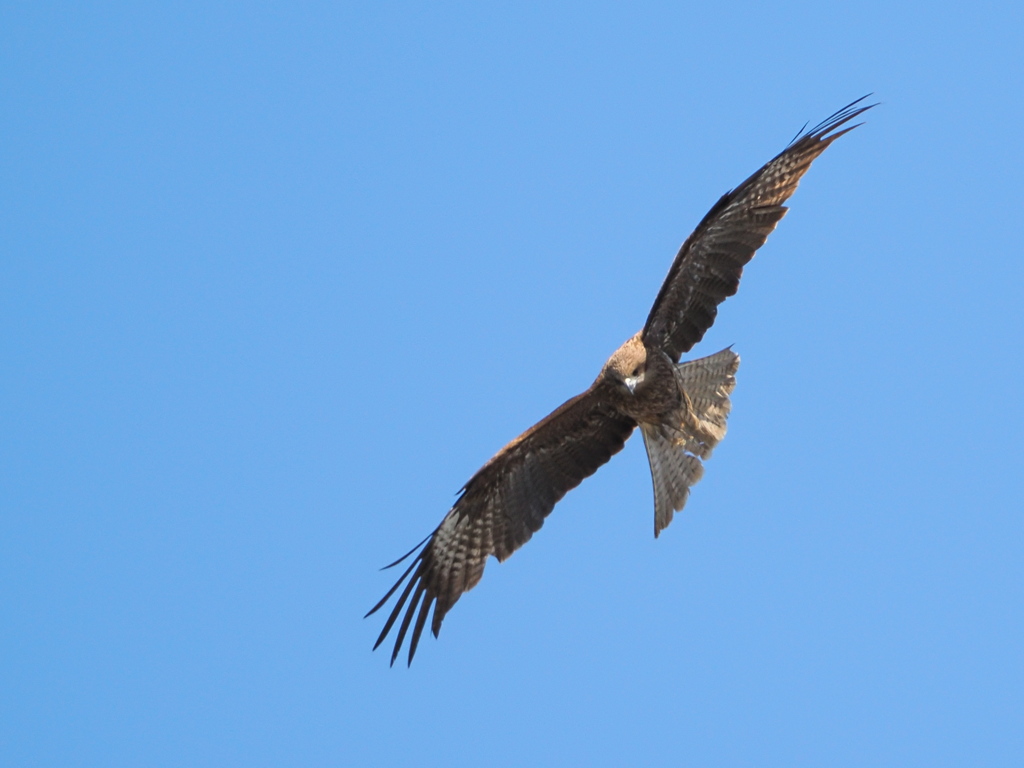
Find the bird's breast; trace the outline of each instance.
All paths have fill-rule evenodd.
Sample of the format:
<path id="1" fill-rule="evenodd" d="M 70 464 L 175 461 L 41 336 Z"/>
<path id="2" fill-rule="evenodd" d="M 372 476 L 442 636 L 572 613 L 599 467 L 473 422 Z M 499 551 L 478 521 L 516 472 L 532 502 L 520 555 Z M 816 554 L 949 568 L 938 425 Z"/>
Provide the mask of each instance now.
<path id="1" fill-rule="evenodd" d="M 638 386 L 629 404 L 629 415 L 639 422 L 651 424 L 661 424 L 678 409 L 682 401 L 682 394 L 671 370 L 663 371 L 659 369 L 649 370 L 642 386 Z"/>

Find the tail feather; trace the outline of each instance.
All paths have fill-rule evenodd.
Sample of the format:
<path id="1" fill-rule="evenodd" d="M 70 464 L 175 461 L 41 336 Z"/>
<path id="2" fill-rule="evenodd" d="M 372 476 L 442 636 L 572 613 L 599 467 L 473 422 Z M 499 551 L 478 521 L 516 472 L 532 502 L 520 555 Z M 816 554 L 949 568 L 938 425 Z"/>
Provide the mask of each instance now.
<path id="1" fill-rule="evenodd" d="M 701 479 L 704 470 L 702 461 L 710 457 L 715 446 L 725 437 L 727 419 L 731 406 L 729 396 L 735 388 L 735 374 L 739 365 L 739 356 L 729 348 L 710 356 L 675 365 L 676 380 L 683 395 L 683 404 L 668 421 L 659 425 L 640 424 L 650 464 L 655 496 L 655 537 L 668 525 L 676 512 L 684 507 L 691 487 Z"/>

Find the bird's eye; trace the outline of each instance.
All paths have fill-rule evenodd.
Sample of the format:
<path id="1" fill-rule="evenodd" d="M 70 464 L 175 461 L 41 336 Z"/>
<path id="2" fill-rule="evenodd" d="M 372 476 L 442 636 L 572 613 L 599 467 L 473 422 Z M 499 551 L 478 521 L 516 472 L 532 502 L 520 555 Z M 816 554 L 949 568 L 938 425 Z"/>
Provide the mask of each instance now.
<path id="1" fill-rule="evenodd" d="M 632 372 L 631 376 L 633 377 L 637 377 L 641 371 L 641 367 L 637 365 Z"/>

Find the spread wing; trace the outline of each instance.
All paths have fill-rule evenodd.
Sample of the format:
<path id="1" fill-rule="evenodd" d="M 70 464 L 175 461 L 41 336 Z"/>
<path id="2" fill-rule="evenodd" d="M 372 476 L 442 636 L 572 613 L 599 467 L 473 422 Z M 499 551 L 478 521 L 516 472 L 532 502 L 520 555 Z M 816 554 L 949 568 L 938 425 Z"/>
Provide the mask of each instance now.
<path id="1" fill-rule="evenodd" d="M 382 643 L 404 611 L 391 659 L 393 665 L 415 616 L 407 661 L 411 664 L 431 606 L 435 606 L 430 630 L 437 636 L 444 617 L 461 595 L 479 582 L 489 554 L 503 561 L 531 538 L 558 501 L 621 450 L 637 423 L 606 402 L 595 387 L 570 400 L 497 453 L 466 483 L 458 500 L 432 535 L 392 566 L 421 549 L 396 584 L 366 616 L 373 614 L 408 580 L 386 622 L 374 648 Z"/>
<path id="2" fill-rule="evenodd" d="M 836 113 L 811 130 L 801 132 L 786 149 L 716 203 L 681 247 L 659 292 L 643 330 L 643 340 L 646 346 L 659 347 L 676 362 L 701 339 L 716 317 L 718 305 L 737 291 L 742 270 L 788 210 L 783 204 L 794 192 L 800 180 L 812 163 L 834 140 L 858 126 L 835 130 L 873 106 L 858 106 L 866 97 L 861 98 Z"/>

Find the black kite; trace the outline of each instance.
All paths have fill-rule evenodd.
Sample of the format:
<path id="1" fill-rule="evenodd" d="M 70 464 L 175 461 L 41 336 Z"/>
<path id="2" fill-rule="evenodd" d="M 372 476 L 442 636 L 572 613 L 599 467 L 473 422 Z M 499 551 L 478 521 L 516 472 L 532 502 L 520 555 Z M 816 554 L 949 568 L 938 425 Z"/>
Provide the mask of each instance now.
<path id="1" fill-rule="evenodd" d="M 458 499 L 432 534 L 389 568 L 419 551 L 403 575 L 367 616 L 379 610 L 409 577 L 373 649 L 377 649 L 402 615 L 391 659 L 393 665 L 412 624 L 408 660 L 411 664 L 432 604 L 431 630 L 436 637 L 445 616 L 462 594 L 477 585 L 490 554 L 502 562 L 530 539 L 560 499 L 620 451 L 637 425 L 643 435 L 654 485 L 655 537 L 671 522 L 674 513 L 684 507 L 691 487 L 703 476 L 703 463 L 724 435 L 740 357 L 730 350 L 680 364 L 679 357 L 700 341 L 716 317 L 718 305 L 737 291 L 742 270 L 788 210 L 784 205 L 811 164 L 834 140 L 858 126 L 836 130 L 873 106 L 861 106 L 862 97 L 809 131 L 802 131 L 787 148 L 714 205 L 679 250 L 642 330 L 625 342 L 606 362 L 590 389 L 568 401 L 500 450 L 463 486 Z"/>

